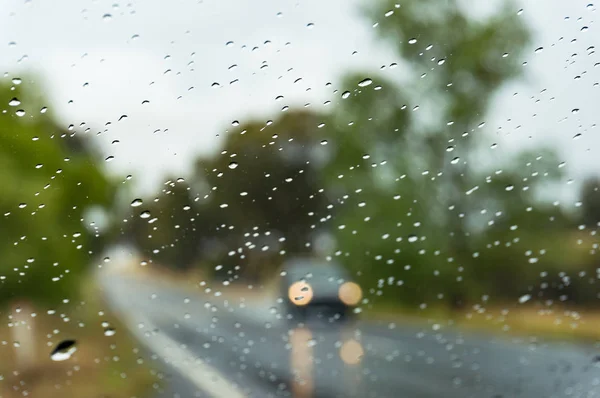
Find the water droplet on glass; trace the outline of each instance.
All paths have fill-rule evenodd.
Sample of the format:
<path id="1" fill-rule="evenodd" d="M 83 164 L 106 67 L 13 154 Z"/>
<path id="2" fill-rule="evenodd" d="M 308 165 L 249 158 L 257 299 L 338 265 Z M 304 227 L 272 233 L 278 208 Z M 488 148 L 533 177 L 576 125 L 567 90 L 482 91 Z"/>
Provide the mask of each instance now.
<path id="1" fill-rule="evenodd" d="M 309 29 L 311 29 L 316 25 L 313 23 L 309 23 L 305 26 Z"/>
<path id="2" fill-rule="evenodd" d="M 40 113 L 42 113 L 42 114 L 47 112 L 47 107 L 43 107 L 40 109 Z"/>
<path id="3" fill-rule="evenodd" d="M 518 299 L 518 300 L 520 304 L 521 304 L 525 303 L 531 299 L 531 295 L 530 294 L 526 294 L 522 296 Z"/>
<path id="4" fill-rule="evenodd" d="M 409 39 L 408 43 L 410 44 L 414 44 L 418 41 L 417 40 L 416 38 L 413 38 Z"/>
<path id="5" fill-rule="evenodd" d="M 232 41 L 228 41 L 227 43 L 226 41 L 226 46 L 228 47 L 232 47 L 234 44 L 234 42 Z"/>
<path id="6" fill-rule="evenodd" d="M 418 237 L 417 236 L 413 234 L 414 235 L 409 235 L 408 240 L 408 242 L 413 243 L 417 241 L 418 239 Z"/>
<path id="7" fill-rule="evenodd" d="M 341 99 L 345 99 L 349 98 L 350 94 L 351 95 L 350 91 L 347 91 L 343 92 L 341 96 L 343 98 Z"/>
<path id="8" fill-rule="evenodd" d="M 145 219 L 146 219 L 150 218 L 151 214 L 150 211 L 144 211 L 140 214 L 140 218 Z"/>
<path id="9" fill-rule="evenodd" d="M 107 22 L 112 20 L 112 15 L 107 13 L 103 15 L 102 19 Z"/>
<path id="10" fill-rule="evenodd" d="M 539 53 L 543 51 L 543 47 L 539 47 L 535 49 L 535 53 Z"/>
<path id="11" fill-rule="evenodd" d="M 579 108 L 575 108 L 570 111 L 574 114 L 577 114 L 579 112 Z"/>
<path id="12" fill-rule="evenodd" d="M 17 85 L 21 84 L 22 80 L 21 78 L 13 78 L 12 81 L 13 84 Z"/>
<path id="13" fill-rule="evenodd" d="M 372 84 L 372 80 L 370 78 L 366 78 L 358 83 L 359 86 L 362 87 L 366 87 Z"/>
<path id="14" fill-rule="evenodd" d="M 11 106 L 17 106 L 21 104 L 21 102 L 20 100 L 16 98 L 12 98 L 9 102 L 8 105 Z"/>
<path id="15" fill-rule="evenodd" d="M 229 166 L 227 166 L 231 169 L 236 169 L 238 167 L 238 163 L 236 162 L 230 162 Z"/>
<path id="16" fill-rule="evenodd" d="M 76 350 L 76 340 L 64 340 L 58 344 L 52 352 L 50 356 L 53 361 L 63 361 L 69 359 L 73 354 Z"/>
<path id="17" fill-rule="evenodd" d="M 116 330 L 114 328 L 110 327 L 106 327 L 104 330 L 104 335 L 107 336 L 112 336 L 116 334 Z"/>
<path id="18" fill-rule="evenodd" d="M 22 117 L 27 113 L 22 109 L 20 109 L 15 112 L 16 116 L 21 117 Z"/>
<path id="19" fill-rule="evenodd" d="M 445 59 L 442 59 L 438 60 L 437 64 L 439 65 L 443 65 L 444 64 L 446 60 Z"/>
<path id="20" fill-rule="evenodd" d="M 138 198 L 137 198 L 133 200 L 130 205 L 132 207 L 138 207 L 142 205 L 143 203 L 142 199 Z"/>

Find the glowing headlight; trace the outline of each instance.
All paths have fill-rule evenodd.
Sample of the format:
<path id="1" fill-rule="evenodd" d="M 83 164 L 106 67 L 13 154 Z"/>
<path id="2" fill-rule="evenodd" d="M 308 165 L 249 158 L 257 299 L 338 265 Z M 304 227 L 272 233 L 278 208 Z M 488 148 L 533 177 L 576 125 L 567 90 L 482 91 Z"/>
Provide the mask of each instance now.
<path id="1" fill-rule="evenodd" d="M 349 306 L 353 306 L 358 304 L 362 298 L 362 291 L 359 285 L 353 282 L 346 282 L 340 286 L 338 293 L 340 300 L 345 304 Z"/>
<path id="2" fill-rule="evenodd" d="M 288 292 L 288 297 L 291 302 L 298 306 L 303 306 L 307 304 L 312 300 L 313 296 L 313 291 L 311 286 L 307 283 L 303 281 L 299 281 L 294 283 L 289 287 Z"/>

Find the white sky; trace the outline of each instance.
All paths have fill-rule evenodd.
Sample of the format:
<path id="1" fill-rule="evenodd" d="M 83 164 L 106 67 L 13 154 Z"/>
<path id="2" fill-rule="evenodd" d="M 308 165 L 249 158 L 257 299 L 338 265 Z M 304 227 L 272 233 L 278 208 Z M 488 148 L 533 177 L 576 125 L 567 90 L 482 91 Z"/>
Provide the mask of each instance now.
<path id="1" fill-rule="evenodd" d="M 334 101 L 340 96 L 332 94 L 337 80 L 348 70 L 372 70 L 398 60 L 383 44 L 375 41 L 371 24 L 360 16 L 357 9 L 358 0 L 278 0 L 244 1 L 207 0 L 135 1 L 130 2 L 65 0 L 49 1 L 0 0 L 0 70 L 17 77 L 20 70 L 33 70 L 41 74 L 49 99 L 49 106 L 67 125 L 85 122 L 96 134 L 107 122 L 111 123 L 97 139 L 106 154 L 116 158 L 106 166 L 119 174 L 131 174 L 144 191 L 169 175 L 186 177 L 195 155 L 216 149 L 219 142 L 217 137 L 233 119 L 244 122 L 249 115 L 264 115 L 266 121 L 285 105 L 300 107 L 308 101 L 318 108 L 327 99 Z M 600 170 L 600 139 L 594 126 L 600 117 L 600 88 L 592 85 L 600 80 L 600 67 L 593 68 L 600 59 L 596 54 L 588 55 L 588 46 L 600 46 L 600 32 L 594 20 L 598 14 L 588 0 L 522 0 L 523 15 L 537 33 L 528 55 L 525 78 L 503 89 L 481 134 L 488 136 L 490 144 L 499 143 L 494 156 L 509 154 L 519 147 L 548 143 L 557 146 L 574 177 Z M 571 138 L 578 133 L 584 134 L 577 141 Z M 541 53 L 533 52 L 536 47 L 545 47 Z M 125 113 L 128 117 L 120 122 L 116 121 Z M 284 100 L 274 101 L 279 94 Z"/>

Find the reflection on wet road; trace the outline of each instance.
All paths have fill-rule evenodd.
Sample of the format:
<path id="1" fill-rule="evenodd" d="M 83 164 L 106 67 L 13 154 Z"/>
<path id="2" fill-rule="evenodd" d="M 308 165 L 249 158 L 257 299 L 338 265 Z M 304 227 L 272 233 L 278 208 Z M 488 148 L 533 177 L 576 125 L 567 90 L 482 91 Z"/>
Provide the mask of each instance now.
<path id="1" fill-rule="evenodd" d="M 156 283 L 118 276 L 101 276 L 107 299 L 137 337 L 171 366 L 170 371 L 188 380 L 197 391 L 179 391 L 180 396 L 246 397 L 293 397 L 300 398 L 345 397 L 375 398 L 392 397 L 595 397 L 600 396 L 600 364 L 594 363 L 595 348 L 563 344 L 549 345 L 506 341 L 452 331 L 434 330 L 412 326 L 391 328 L 388 324 L 364 322 L 329 324 L 322 322 L 308 322 L 303 325 L 290 325 L 274 303 L 248 304 L 241 301 L 234 302 L 212 295 L 193 295 Z"/>

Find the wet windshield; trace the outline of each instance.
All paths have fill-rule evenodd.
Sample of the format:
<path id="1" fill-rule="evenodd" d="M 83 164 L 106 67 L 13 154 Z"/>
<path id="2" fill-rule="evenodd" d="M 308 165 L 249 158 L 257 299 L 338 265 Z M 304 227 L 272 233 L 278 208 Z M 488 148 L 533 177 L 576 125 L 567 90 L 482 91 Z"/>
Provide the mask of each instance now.
<path id="1" fill-rule="evenodd" d="M 332 398 L 594 397 L 600 395 L 600 112 L 599 4 L 576 0 L 261 0 L 126 0 L 0 0 L 0 397 L 221 398 L 253 397 Z"/>

